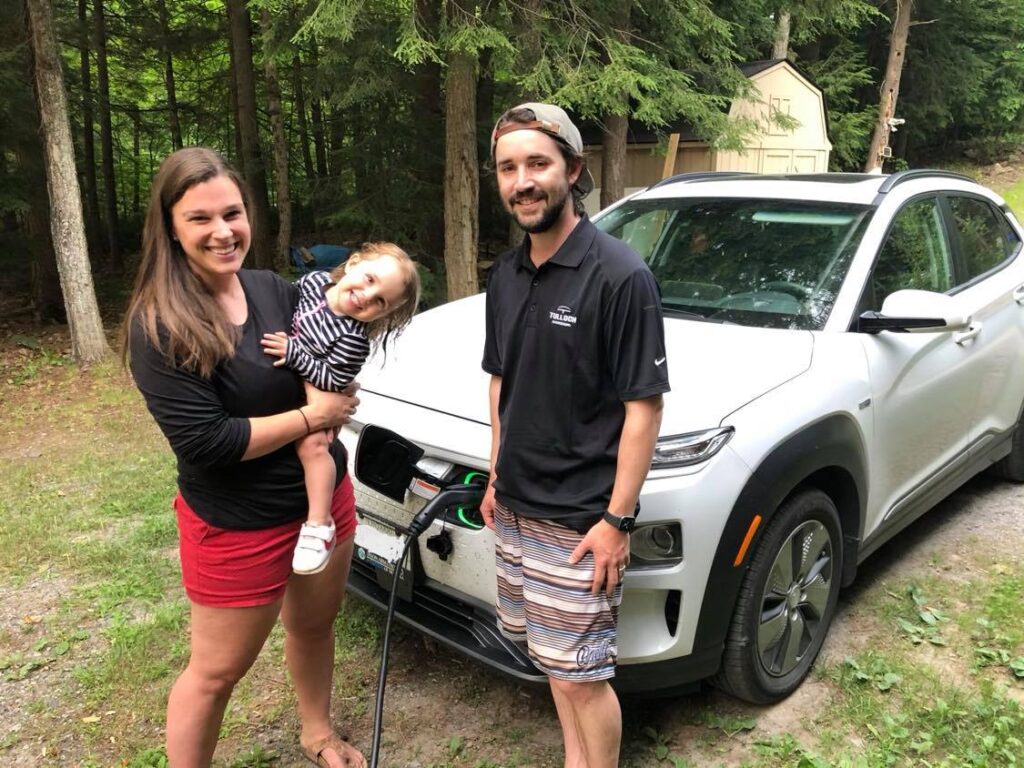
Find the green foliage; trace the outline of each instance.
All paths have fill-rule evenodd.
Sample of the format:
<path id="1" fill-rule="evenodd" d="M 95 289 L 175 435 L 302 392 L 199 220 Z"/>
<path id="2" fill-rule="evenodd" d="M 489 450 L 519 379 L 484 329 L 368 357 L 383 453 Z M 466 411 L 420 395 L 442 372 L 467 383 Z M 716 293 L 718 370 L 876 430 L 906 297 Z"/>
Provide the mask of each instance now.
<path id="1" fill-rule="evenodd" d="M 844 38 L 825 58 L 806 64 L 809 74 L 824 94 L 828 116 L 829 131 L 833 146 L 830 158 L 830 168 L 836 170 L 860 170 L 869 147 L 871 135 L 877 115 L 878 104 L 863 104 L 858 97 L 859 90 L 870 87 L 874 81 L 875 71 L 867 64 L 867 55 L 852 42 Z"/>

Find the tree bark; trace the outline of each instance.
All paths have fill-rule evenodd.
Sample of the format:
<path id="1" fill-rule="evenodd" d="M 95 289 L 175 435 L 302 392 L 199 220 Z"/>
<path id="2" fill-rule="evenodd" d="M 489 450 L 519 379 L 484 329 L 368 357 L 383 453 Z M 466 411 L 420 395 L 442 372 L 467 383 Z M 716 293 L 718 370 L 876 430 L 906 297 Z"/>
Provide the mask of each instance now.
<path id="1" fill-rule="evenodd" d="M 417 173 L 425 199 L 436 199 L 443 197 L 445 170 L 444 154 L 445 148 L 444 115 L 442 109 L 442 76 L 440 63 L 428 59 L 417 66 L 416 73 L 415 107 L 421 129 L 419 133 L 422 149 L 416 153 Z M 440 267 L 444 257 L 444 212 L 442 206 L 422 206 L 418 226 L 417 239 L 424 252 Z M 439 4 L 432 0 L 416 0 L 417 20 L 426 34 L 432 37 L 437 34 L 439 22 Z"/>
<path id="2" fill-rule="evenodd" d="M 240 127 L 239 112 L 238 87 L 236 73 L 236 53 L 231 33 L 229 28 L 228 35 L 229 71 L 228 76 L 229 104 L 229 113 L 228 118 L 230 123 L 227 127 L 233 138 L 234 160 L 240 172 L 245 176 L 244 156 L 242 146 L 242 140 Z"/>
<path id="3" fill-rule="evenodd" d="M 141 153 L 141 115 L 137 106 L 130 109 L 130 116 L 132 120 L 133 128 L 133 140 L 132 145 L 133 149 L 132 160 L 132 213 L 137 215 L 140 211 L 140 183 L 141 169 L 140 165 Z"/>
<path id="4" fill-rule="evenodd" d="M 784 59 L 788 58 L 789 50 L 789 42 L 791 27 L 791 12 L 787 9 L 780 8 L 777 12 L 773 43 L 772 55 L 771 59 Z"/>
<path id="5" fill-rule="evenodd" d="M 90 32 L 88 24 L 88 0 L 78 0 L 80 60 L 80 73 L 82 93 L 82 145 L 84 157 L 82 164 L 85 187 L 85 214 L 87 238 L 90 252 L 98 252 L 102 247 L 101 238 L 102 223 L 100 219 L 97 184 L 94 134 L 95 128 L 90 56 Z"/>
<path id="6" fill-rule="evenodd" d="M 896 11 L 891 36 L 887 65 L 882 84 L 878 117 L 865 165 L 865 172 L 879 172 L 883 164 L 883 149 L 887 146 L 890 129 L 889 121 L 895 114 L 900 82 L 912 15 L 912 0 L 896 0 Z"/>
<path id="7" fill-rule="evenodd" d="M 261 14 L 264 38 L 264 63 L 269 111 L 274 148 L 276 192 L 279 224 L 275 260 L 278 267 L 284 267 L 289 263 L 292 222 L 289 176 L 289 149 L 284 129 L 281 102 L 281 97 L 276 64 L 271 53 L 271 34 L 272 22 L 270 12 L 264 8 Z"/>
<path id="8" fill-rule="evenodd" d="M 164 78 L 167 95 L 169 127 L 173 149 L 180 149 L 183 145 L 176 91 L 172 49 L 170 37 L 170 24 L 165 0 L 156 0 L 160 29 L 160 44 L 161 52 L 164 58 Z"/>
<path id="9" fill-rule="evenodd" d="M 274 247 L 270 233 L 270 211 L 266 173 L 261 151 L 256 104 L 255 74 L 253 63 L 251 32 L 251 19 L 244 0 L 226 0 L 232 44 L 234 51 L 234 69 L 238 95 L 238 121 L 241 137 L 246 181 L 250 188 L 251 204 L 250 218 L 252 222 L 254 263 L 257 268 L 272 269 L 274 260 Z"/>
<path id="10" fill-rule="evenodd" d="M 302 65 L 300 56 L 297 52 L 292 61 L 293 75 L 293 83 L 294 105 L 296 115 L 299 138 L 306 178 L 311 181 L 315 178 L 315 174 L 310 143 Z"/>
<path id="11" fill-rule="evenodd" d="M 628 119 L 626 114 L 606 114 L 603 119 L 602 136 L 601 179 L 600 206 L 603 209 L 625 196 L 625 187 Z M 628 110 L 628 103 L 623 105 L 623 110 Z"/>
<path id="12" fill-rule="evenodd" d="M 31 254 L 31 290 L 34 320 L 38 323 L 51 321 L 66 322 L 59 277 L 50 229 L 50 206 L 45 186 L 36 183 L 27 185 L 26 190 L 28 209 L 25 220 Z M 20 134 L 17 149 L 18 162 L 26 178 L 33 179 L 45 179 L 46 168 L 43 150 L 37 130 Z M 34 99 L 31 104 L 33 125 L 39 125 L 39 115 Z"/>
<path id="13" fill-rule="evenodd" d="M 476 263 L 477 257 L 479 184 L 476 137 L 476 59 L 464 53 L 455 53 L 450 56 L 446 84 L 446 163 L 444 200 L 445 220 L 445 260 L 449 301 L 476 294 L 479 290 Z"/>
<path id="14" fill-rule="evenodd" d="M 602 139 L 602 170 L 600 199 L 599 204 L 602 209 L 625 196 L 625 186 L 629 99 L 628 93 L 623 92 L 618 95 L 613 106 L 607 110 L 603 116 Z M 611 17 L 612 35 L 621 40 L 626 39 L 630 29 L 631 2 L 622 2 L 615 5 Z M 604 54 L 606 61 L 609 56 L 607 51 Z"/>
<path id="15" fill-rule="evenodd" d="M 79 186 L 75 168 L 74 153 L 60 58 L 49 0 L 25 0 L 33 55 L 37 103 L 40 117 L 47 171 L 47 183 L 51 204 L 51 230 L 71 336 L 73 357 L 82 364 L 98 361 L 109 352 L 100 317 L 89 264 Z"/>
<path id="16" fill-rule="evenodd" d="M 97 81 L 102 163 L 104 179 L 104 203 L 106 218 L 108 250 L 113 270 L 119 273 L 123 271 L 123 261 L 119 243 L 119 223 L 113 142 L 106 36 L 104 4 L 103 0 L 93 0 L 93 16 L 97 65 Z"/>
<path id="17" fill-rule="evenodd" d="M 311 109 L 312 129 L 315 152 L 317 176 L 322 179 L 328 177 L 327 151 L 325 136 L 324 118 L 321 101 L 318 94 L 314 94 L 311 103 Z M 317 51 L 314 43 L 311 55 L 313 69 L 316 73 L 319 67 Z"/>

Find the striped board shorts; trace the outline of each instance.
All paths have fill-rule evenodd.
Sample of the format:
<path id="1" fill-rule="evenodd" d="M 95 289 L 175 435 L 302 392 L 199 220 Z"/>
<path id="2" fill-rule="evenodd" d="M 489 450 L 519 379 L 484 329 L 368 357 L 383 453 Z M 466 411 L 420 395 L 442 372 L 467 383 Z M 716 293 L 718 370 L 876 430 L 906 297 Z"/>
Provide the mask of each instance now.
<path id="1" fill-rule="evenodd" d="M 614 676 L 617 653 L 617 621 L 623 586 L 619 583 L 610 597 L 603 590 L 597 595 L 591 594 L 594 567 L 592 554 L 588 553 L 575 565 L 569 564 L 569 557 L 585 535 L 552 521 L 518 516 L 501 503 L 495 502 L 494 514 L 496 536 L 497 608 L 499 627 L 503 635 L 519 645 L 526 644 L 530 658 L 542 672 L 556 679 L 581 682 L 605 680 Z"/>

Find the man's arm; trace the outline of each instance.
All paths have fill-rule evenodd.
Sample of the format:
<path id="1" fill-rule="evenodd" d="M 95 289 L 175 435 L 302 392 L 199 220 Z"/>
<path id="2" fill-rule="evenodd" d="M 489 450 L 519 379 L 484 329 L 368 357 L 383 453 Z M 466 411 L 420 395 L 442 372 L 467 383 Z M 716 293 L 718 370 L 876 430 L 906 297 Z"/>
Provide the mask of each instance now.
<path id="1" fill-rule="evenodd" d="M 649 470 L 661 423 L 663 404 L 661 394 L 647 398 L 625 402 L 625 419 L 618 447 L 616 474 L 608 512 L 620 516 L 633 516 L 641 488 Z M 592 593 L 597 594 L 603 588 L 610 595 L 621 579 L 619 568 L 625 568 L 629 559 L 629 534 L 621 531 L 602 520 L 592 527 L 570 557 L 570 563 L 578 562 L 588 551 L 593 553 L 595 565 Z"/>
<path id="2" fill-rule="evenodd" d="M 496 477 L 496 469 L 500 440 L 500 420 L 498 408 L 500 397 L 502 380 L 500 376 L 492 375 L 489 387 L 489 406 L 492 433 L 490 459 L 490 474 L 486 493 L 480 505 L 481 514 L 487 527 L 494 529 L 493 514 L 495 489 L 494 484 Z"/>

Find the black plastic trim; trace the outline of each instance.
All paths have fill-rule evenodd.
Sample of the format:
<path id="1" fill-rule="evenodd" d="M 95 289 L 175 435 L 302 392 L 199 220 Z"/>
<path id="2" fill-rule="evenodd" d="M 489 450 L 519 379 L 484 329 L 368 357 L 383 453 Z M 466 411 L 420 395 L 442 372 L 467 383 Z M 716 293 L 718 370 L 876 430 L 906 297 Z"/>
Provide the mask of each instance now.
<path id="1" fill-rule="evenodd" d="M 528 684 L 547 685 L 547 676 L 537 669 L 521 649 L 501 635 L 494 614 L 429 586 L 414 587 L 412 601 L 400 600 L 396 605 L 395 618 L 444 645 L 515 679 Z M 614 688 L 621 693 L 641 693 L 647 695 L 670 696 L 692 691 L 717 669 L 721 654 L 719 648 L 699 654 L 693 654 L 657 662 L 619 665 L 611 682 Z M 354 559 L 349 577 L 348 588 L 351 593 L 382 610 L 387 609 L 388 590 L 379 583 L 374 569 Z"/>
<path id="2" fill-rule="evenodd" d="M 980 437 L 976 443 L 934 473 L 892 506 L 882 524 L 863 542 L 858 557 L 862 561 L 905 528 L 976 475 L 1009 454 L 1015 427 L 1000 433 L 989 432 Z"/>
<path id="3" fill-rule="evenodd" d="M 708 578 L 694 641 L 694 653 L 722 651 L 738 594 L 751 557 L 779 506 L 797 487 L 822 470 L 836 468 L 852 479 L 856 499 L 852 499 L 856 520 L 851 520 L 849 504 L 837 502 L 843 527 L 844 543 L 844 585 L 852 581 L 856 566 L 860 534 L 863 529 L 867 492 L 867 467 L 860 430 L 848 414 L 834 414 L 806 427 L 777 445 L 755 470 L 738 497 L 721 536 Z M 748 548 L 745 561 L 734 567 L 734 560 L 755 515 L 763 518 Z M 717 669 L 717 663 L 706 671 L 711 674 Z"/>
<path id="4" fill-rule="evenodd" d="M 500 634 L 494 616 L 467 602 L 461 601 L 428 586 L 415 586 L 412 601 L 401 600 L 396 604 L 395 617 L 403 623 L 447 646 L 521 681 L 533 683 L 547 683 L 547 678 L 516 645 Z M 377 581 L 376 570 L 353 559 L 347 590 L 382 610 L 387 608 L 388 590 Z"/>
<path id="5" fill-rule="evenodd" d="M 942 178 L 959 180 L 977 184 L 976 180 L 966 175 L 950 171 L 930 169 L 908 169 L 887 176 L 878 190 L 878 194 L 884 195 L 900 184 L 912 180 L 924 178 Z"/>

